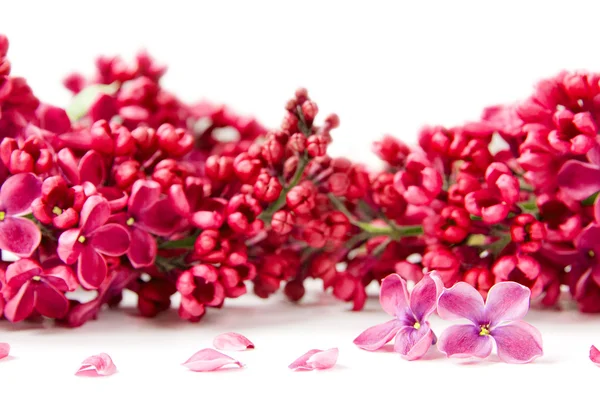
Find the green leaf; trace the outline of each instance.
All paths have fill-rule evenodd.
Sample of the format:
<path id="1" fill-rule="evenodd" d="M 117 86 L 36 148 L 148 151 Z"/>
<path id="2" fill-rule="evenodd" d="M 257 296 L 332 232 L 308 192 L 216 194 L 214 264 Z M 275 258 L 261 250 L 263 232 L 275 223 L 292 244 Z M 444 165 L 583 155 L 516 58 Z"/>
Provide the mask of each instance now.
<path id="1" fill-rule="evenodd" d="M 599 192 L 596 193 L 590 196 L 581 202 L 582 205 L 585 206 L 590 206 L 594 204 L 598 196 Z"/>
<path id="2" fill-rule="evenodd" d="M 117 82 L 108 85 L 102 84 L 97 84 L 86 87 L 72 98 L 71 104 L 67 107 L 66 112 L 72 122 L 74 122 L 80 119 L 87 114 L 88 111 L 100 94 L 105 94 L 112 95 L 116 93 L 121 85 Z"/>

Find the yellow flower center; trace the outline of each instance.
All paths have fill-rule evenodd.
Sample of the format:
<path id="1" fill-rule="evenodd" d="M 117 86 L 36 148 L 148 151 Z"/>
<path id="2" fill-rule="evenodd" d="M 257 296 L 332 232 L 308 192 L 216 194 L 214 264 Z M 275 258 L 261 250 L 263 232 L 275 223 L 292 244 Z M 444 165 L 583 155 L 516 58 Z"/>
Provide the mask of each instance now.
<path id="1" fill-rule="evenodd" d="M 421 326 L 419 322 L 415 322 L 415 325 L 414 323 L 413 327 L 418 330 L 418 328 L 419 330 Z"/>
<path id="2" fill-rule="evenodd" d="M 594 258 L 595 256 L 595 252 L 593 250 L 589 250 L 588 253 L 588 254 L 590 258 Z"/>
<path id="3" fill-rule="evenodd" d="M 4 211 L 0 211 L 0 221 L 3 221 L 5 219 L 6 213 Z"/>
<path id="4" fill-rule="evenodd" d="M 135 221 L 133 217 L 130 217 L 126 222 L 126 223 L 128 226 L 132 226 L 133 225 Z"/>
<path id="5" fill-rule="evenodd" d="M 63 210 L 60 207 L 56 206 L 54 208 L 53 206 L 52 212 L 53 214 L 58 215 L 62 214 Z"/>
<path id="6" fill-rule="evenodd" d="M 481 328 L 479 335 L 482 336 L 489 336 L 490 334 L 489 325 L 482 325 Z"/>
<path id="7" fill-rule="evenodd" d="M 80 235 L 77 240 L 79 242 L 83 244 L 83 242 L 84 244 L 86 240 L 85 236 L 81 235 Z"/>
<path id="8" fill-rule="evenodd" d="M 33 276 L 32 279 L 34 281 L 40 281 L 41 279 L 41 277 L 36 275 L 37 276 Z"/>

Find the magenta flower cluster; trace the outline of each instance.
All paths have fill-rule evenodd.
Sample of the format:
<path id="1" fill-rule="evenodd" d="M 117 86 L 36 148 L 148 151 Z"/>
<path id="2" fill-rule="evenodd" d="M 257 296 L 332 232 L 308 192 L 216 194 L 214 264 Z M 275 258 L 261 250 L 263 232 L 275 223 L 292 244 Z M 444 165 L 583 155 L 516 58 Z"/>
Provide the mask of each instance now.
<path id="1" fill-rule="evenodd" d="M 402 281 L 423 282 L 412 293 L 433 295 L 430 273 L 435 271 L 448 292 L 424 305 L 407 298 L 383 305 L 395 318 L 381 329 L 385 337 L 365 342 L 373 349 L 387 337 L 397 337 L 396 349 L 408 358 L 419 356 L 436 339 L 426 320 L 435 307 L 450 316 L 463 315 L 475 327 L 455 329 L 470 334 L 488 333 L 474 356 L 489 352 L 491 337 L 504 355 L 503 331 L 528 332 L 516 313 L 492 315 L 496 292 L 508 280 L 529 291 L 521 297 L 538 305 L 555 306 L 565 287 L 583 312 L 600 312 L 600 250 L 595 241 L 600 232 L 600 147 L 597 134 L 600 121 L 600 75 L 582 72 L 564 73 L 539 83 L 531 97 L 514 105 L 486 108 L 480 120 L 455 127 L 428 126 L 421 131 L 417 148 L 387 135 L 373 146 L 386 167 L 374 171 L 346 158 L 329 156 L 328 149 L 340 120 L 333 114 L 318 120 L 319 107 L 302 88 L 285 105 L 281 126 L 268 130 L 254 119 L 236 115 L 228 107 L 205 102 L 186 104 L 160 85 L 166 68 L 141 52 L 130 65 L 118 57 L 99 57 L 92 79 L 73 73 L 64 82 L 73 95 L 72 104 L 65 109 L 39 102 L 24 79 L 11 74 L 7 38 L 0 34 L 0 249 L 17 257 L 0 263 L 0 316 L 13 322 L 44 317 L 75 327 L 97 317 L 104 306 L 118 306 L 125 289 L 137 294 L 139 313 L 150 318 L 170 308 L 172 295 L 180 294 L 179 317 L 192 321 L 200 320 L 206 312 L 246 293 L 249 285 L 257 296 L 266 298 L 281 289 L 292 302 L 302 300 L 307 278 L 322 280 L 323 289 L 360 311 L 366 302 L 365 286 L 397 274 L 383 284 L 401 289 Z M 467 312 L 441 308 L 454 291 L 472 299 L 477 309 Z M 82 288 L 95 294 L 82 303 L 69 292 Z"/>

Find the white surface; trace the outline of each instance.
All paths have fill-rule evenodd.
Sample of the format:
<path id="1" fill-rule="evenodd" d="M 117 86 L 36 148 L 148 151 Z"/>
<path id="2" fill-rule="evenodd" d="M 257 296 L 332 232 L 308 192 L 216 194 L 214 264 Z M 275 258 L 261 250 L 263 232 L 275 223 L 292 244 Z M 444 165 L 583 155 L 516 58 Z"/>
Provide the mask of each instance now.
<path id="1" fill-rule="evenodd" d="M 393 351 L 365 352 L 354 346 L 351 341 L 367 327 L 390 319 L 380 308 L 376 298 L 371 298 L 363 312 L 348 312 L 348 306 L 313 292 L 303 304 L 296 306 L 277 296 L 267 301 L 249 295 L 237 300 L 227 301 L 227 306 L 220 311 L 210 311 L 200 324 L 181 322 L 174 309 L 153 320 L 137 317 L 132 309 L 103 312 L 99 319 L 77 329 L 43 328 L 39 325 L 0 323 L 0 339 L 13 345 L 12 358 L 0 362 L 0 398 L 2 402 L 16 402 L 27 396 L 28 401 L 51 398 L 69 401 L 139 402 L 150 401 L 170 402 L 187 401 L 227 402 L 231 401 L 304 402 L 328 400 L 332 402 L 363 401 L 429 402 L 437 401 L 494 402 L 513 398 L 516 402 L 575 401 L 597 394 L 597 381 L 600 371 L 587 358 L 591 343 L 600 343 L 600 322 L 597 317 L 582 315 L 573 311 L 531 311 L 526 319 L 543 333 L 545 356 L 528 365 L 512 365 L 499 362 L 495 355 L 484 361 L 466 361 L 446 359 L 434 346 L 422 361 L 412 362 L 402 361 Z M 246 368 L 213 373 L 194 373 L 179 365 L 199 349 L 212 346 L 213 337 L 225 331 L 239 331 L 255 343 L 257 349 L 243 352 L 225 352 L 245 363 Z M 325 349 L 337 346 L 340 351 L 338 366 L 323 372 L 297 373 L 290 371 L 286 366 L 311 348 Z M 80 378 L 73 375 L 83 358 L 101 352 L 111 354 L 119 373 L 107 378 Z M 432 326 L 437 335 L 450 324 L 434 316 Z"/>
<path id="2" fill-rule="evenodd" d="M 25 76 L 42 100 L 63 104 L 69 99 L 59 82 L 68 70 L 91 71 L 97 53 L 119 53 L 128 56 L 143 46 L 171 67 L 164 83 L 188 101 L 202 97 L 227 102 L 241 112 L 254 114 L 270 127 L 279 123 L 284 102 L 298 85 L 307 86 L 324 113 L 337 112 L 342 120 L 332 152 L 372 163 L 375 159 L 365 151 L 373 140 L 387 131 L 411 142 L 422 123 L 453 124 L 476 118 L 485 105 L 516 100 L 527 95 L 536 80 L 565 68 L 600 70 L 600 53 L 597 46 L 599 5 L 597 1 L 436 1 L 395 1 L 343 2 L 306 0 L 293 2 L 279 1 L 7 1 L 0 3 L 0 31 L 9 35 L 14 72 Z M 532 365 L 510 366 L 490 360 L 474 366 L 439 358 L 411 363 L 400 360 L 394 353 L 366 353 L 352 346 L 352 339 L 365 328 L 387 319 L 373 300 L 362 313 L 348 313 L 345 306 L 332 302 L 295 307 L 276 298 L 266 302 L 250 296 L 229 303 L 221 312 L 211 312 L 199 325 L 179 321 L 174 312 L 155 320 L 145 320 L 120 312 L 105 312 L 99 320 L 76 330 L 0 324 L 0 339 L 12 344 L 14 358 L 0 362 L 0 402 L 47 400 L 84 401 L 240 401 L 322 401 L 332 396 L 338 401 L 441 401 L 446 399 L 487 403 L 511 398 L 519 403 L 597 397 L 596 382 L 600 373 L 587 359 L 589 345 L 600 342 L 600 318 L 572 312 L 534 312 L 527 318 L 543 332 L 546 356 Z M 241 331 L 258 345 L 255 351 L 231 354 L 248 365 L 243 370 L 206 374 L 190 373 L 179 365 L 196 351 L 211 344 L 212 337 L 224 331 Z M 291 373 L 286 366 L 308 349 L 340 347 L 339 366 L 323 373 Z M 80 379 L 72 375 L 84 357 L 104 351 L 111 354 L 121 372 L 107 379 Z M 434 329 L 440 332 L 447 324 L 434 319 Z"/>
<path id="3" fill-rule="evenodd" d="M 542 1 L 505 0 L 501 1 L 415 1 L 251 0 L 188 1 L 90 0 L 15 1 L 5 0 L 0 4 L 0 30 L 10 36 L 11 43 L 10 56 L 16 73 L 24 75 L 41 99 L 63 104 L 69 99 L 60 82 L 69 70 L 92 72 L 94 59 L 99 53 L 131 56 L 142 46 L 170 66 L 164 83 L 187 101 L 202 97 L 228 103 L 242 112 L 255 115 L 269 126 L 278 125 L 283 115 L 283 105 L 298 86 L 306 86 L 324 114 L 336 111 L 342 119 L 332 151 L 339 155 L 350 155 L 368 162 L 375 160 L 368 150 L 373 140 L 388 132 L 412 141 L 419 127 L 426 123 L 454 124 L 477 118 L 485 105 L 514 101 L 528 95 L 535 81 L 565 68 L 600 70 L 600 53 L 597 49 L 599 4 L 596 0 Z"/>

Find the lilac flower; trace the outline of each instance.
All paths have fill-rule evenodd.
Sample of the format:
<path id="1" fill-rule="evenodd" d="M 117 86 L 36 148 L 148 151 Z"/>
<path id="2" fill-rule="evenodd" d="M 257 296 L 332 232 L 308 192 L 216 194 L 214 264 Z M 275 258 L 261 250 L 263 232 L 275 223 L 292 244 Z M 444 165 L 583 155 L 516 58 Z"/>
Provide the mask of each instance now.
<path id="1" fill-rule="evenodd" d="M 175 231 L 179 222 L 179 217 L 171 207 L 170 201 L 166 198 L 161 198 L 161 187 L 157 182 L 150 180 L 137 180 L 133 185 L 129 199 L 127 212 L 119 213 L 111 217 L 111 222 L 116 222 L 129 230 L 131 242 L 127 255 L 134 268 L 146 267 L 154 263 L 157 252 L 156 238 L 150 235 L 167 236 Z"/>
<path id="2" fill-rule="evenodd" d="M 496 284 L 490 289 L 485 303 L 479 292 L 470 285 L 464 282 L 459 282 L 449 289 L 444 289 L 438 300 L 438 314 L 444 319 L 467 319 L 473 323 L 462 325 L 453 325 L 443 332 L 438 341 L 438 348 L 449 357 L 456 357 L 463 358 L 468 357 L 487 358 L 491 353 L 494 339 L 497 346 L 499 358 L 508 363 L 526 363 L 532 361 L 543 354 L 541 334 L 536 328 L 521 320 L 526 314 L 529 308 L 530 289 L 514 282 L 504 282 Z"/>
<path id="3" fill-rule="evenodd" d="M 122 225 L 107 222 L 111 213 L 108 201 L 101 196 L 93 195 L 88 198 L 81 209 L 79 228 L 66 230 L 59 238 L 57 252 L 62 261 L 68 264 L 77 263 L 77 274 L 82 286 L 89 289 L 97 289 L 107 276 L 107 264 L 102 254 L 110 256 L 121 256 L 128 251 L 130 244 L 130 237 L 128 232 Z"/>
<path id="4" fill-rule="evenodd" d="M 41 188 L 42 184 L 41 180 L 31 173 L 21 173 L 10 177 L 6 180 L 0 189 L 0 249 L 9 251 L 21 257 L 27 257 L 31 255 L 38 246 L 41 240 L 41 233 L 37 226 L 31 221 L 25 218 L 19 217 L 31 213 L 31 205 L 33 201 L 41 195 Z"/>
<path id="5" fill-rule="evenodd" d="M 382 308 L 395 318 L 380 325 L 374 326 L 366 330 L 355 339 L 354 343 L 361 348 L 371 351 L 378 350 L 395 337 L 394 350 L 407 360 L 415 360 L 421 358 L 429 349 L 434 342 L 435 336 L 429 325 L 428 318 L 435 310 L 437 298 L 443 287 L 441 281 L 435 272 L 427 273 L 416 285 L 409 296 L 405 280 L 397 274 L 391 274 L 383 280 L 380 292 L 380 301 Z"/>

